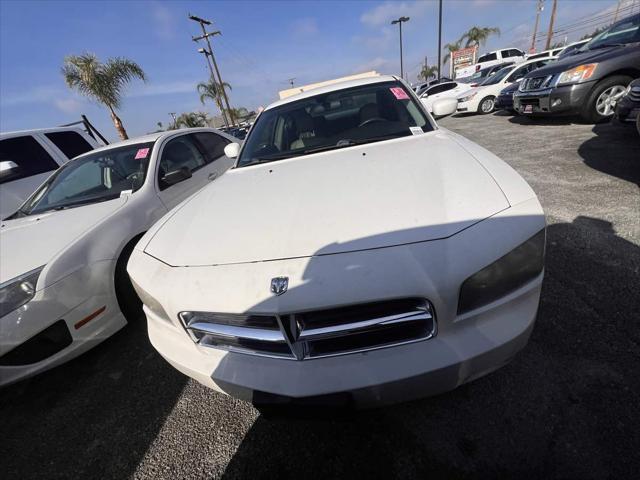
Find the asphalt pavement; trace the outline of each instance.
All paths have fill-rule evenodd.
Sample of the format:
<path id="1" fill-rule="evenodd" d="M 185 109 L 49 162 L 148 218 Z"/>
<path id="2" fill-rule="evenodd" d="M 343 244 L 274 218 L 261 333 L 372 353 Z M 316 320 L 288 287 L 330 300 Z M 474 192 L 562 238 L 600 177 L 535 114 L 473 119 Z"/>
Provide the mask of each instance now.
<path id="1" fill-rule="evenodd" d="M 39 376 L 0 390 L 0 476 L 5 479 L 106 478 L 170 479 L 187 478 L 431 478 L 576 478 L 638 478 L 640 463 L 640 139 L 634 130 L 609 125 L 585 125 L 566 120 L 538 120 L 498 115 L 450 117 L 439 123 L 486 147 L 512 165 L 535 189 L 546 211 L 549 226 L 546 274 L 538 319 L 530 343 L 507 367 L 446 394 L 414 402 L 330 418 L 264 418 L 249 404 L 216 393 L 183 376 L 167 364 L 149 344 L 142 318 L 82 357 Z"/>

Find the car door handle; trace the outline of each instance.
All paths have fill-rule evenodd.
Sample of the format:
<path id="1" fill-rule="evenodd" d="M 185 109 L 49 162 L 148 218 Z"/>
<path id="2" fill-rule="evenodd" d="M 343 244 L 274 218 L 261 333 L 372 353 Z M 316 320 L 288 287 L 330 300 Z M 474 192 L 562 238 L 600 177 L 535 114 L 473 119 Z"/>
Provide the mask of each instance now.
<path id="1" fill-rule="evenodd" d="M 218 176 L 218 174 L 217 172 L 213 172 L 208 175 L 208 180 L 211 181 L 215 180 Z"/>

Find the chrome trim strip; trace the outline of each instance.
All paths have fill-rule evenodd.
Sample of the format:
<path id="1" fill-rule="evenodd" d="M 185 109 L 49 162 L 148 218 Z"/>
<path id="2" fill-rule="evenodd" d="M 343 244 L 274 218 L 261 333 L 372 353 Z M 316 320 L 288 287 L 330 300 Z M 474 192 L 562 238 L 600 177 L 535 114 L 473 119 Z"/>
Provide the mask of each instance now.
<path id="1" fill-rule="evenodd" d="M 281 330 L 270 330 L 255 328 L 242 327 L 202 322 L 196 320 L 190 322 L 187 329 L 208 335 L 241 339 L 246 339 L 267 342 L 274 342 L 285 343 L 285 339 Z"/>

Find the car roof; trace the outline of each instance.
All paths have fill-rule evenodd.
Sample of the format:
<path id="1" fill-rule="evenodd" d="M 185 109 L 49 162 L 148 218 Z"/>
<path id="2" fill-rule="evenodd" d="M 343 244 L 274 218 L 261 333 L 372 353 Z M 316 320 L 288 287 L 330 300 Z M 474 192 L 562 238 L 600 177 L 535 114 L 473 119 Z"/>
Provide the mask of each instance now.
<path id="1" fill-rule="evenodd" d="M 64 126 L 60 127 L 54 127 L 33 129 L 21 130 L 5 132 L 0 132 L 0 138 L 11 136 L 30 135 L 30 134 L 47 133 L 69 131 L 74 131 L 78 132 L 85 133 L 85 129 L 75 126 Z"/>
<path id="2" fill-rule="evenodd" d="M 399 77 L 388 75 L 380 75 L 382 76 L 369 77 L 345 81 L 308 90 L 285 98 L 270 104 L 265 109 L 265 111 L 283 105 L 303 99 L 312 97 L 318 95 L 346 89 L 363 85 L 367 85 L 392 81 L 398 81 Z"/>

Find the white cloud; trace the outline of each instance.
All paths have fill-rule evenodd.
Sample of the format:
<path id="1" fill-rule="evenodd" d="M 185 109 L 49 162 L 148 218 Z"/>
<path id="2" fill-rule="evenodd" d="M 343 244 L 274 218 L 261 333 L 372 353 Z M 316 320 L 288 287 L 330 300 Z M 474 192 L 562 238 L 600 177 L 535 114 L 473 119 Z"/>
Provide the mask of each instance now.
<path id="1" fill-rule="evenodd" d="M 76 113 L 80 111 L 84 103 L 74 98 L 59 98 L 54 100 L 54 105 L 60 110 L 65 113 Z"/>
<path id="2" fill-rule="evenodd" d="M 302 37 L 309 37 L 313 36 L 317 34 L 319 30 L 316 20 L 313 18 L 301 18 L 296 20 L 292 23 L 291 30 L 292 35 L 299 38 Z"/>
<path id="3" fill-rule="evenodd" d="M 151 30 L 159 37 L 166 40 L 171 40 L 175 38 L 176 34 L 175 29 L 174 18 L 169 9 L 160 3 L 155 2 L 151 4 L 151 12 L 153 19 L 153 26 Z"/>
<path id="4" fill-rule="evenodd" d="M 418 17 L 422 16 L 431 8 L 435 8 L 436 4 L 427 2 L 396 2 L 388 1 L 362 14 L 360 18 L 361 22 L 370 27 L 374 27 L 387 24 L 392 20 L 401 16 Z"/>
<path id="5" fill-rule="evenodd" d="M 195 92 L 197 83 L 199 83 L 199 80 L 186 80 L 184 81 L 178 81 L 159 83 L 136 84 L 130 91 L 125 93 L 125 97 L 137 97 L 163 95 Z"/>

